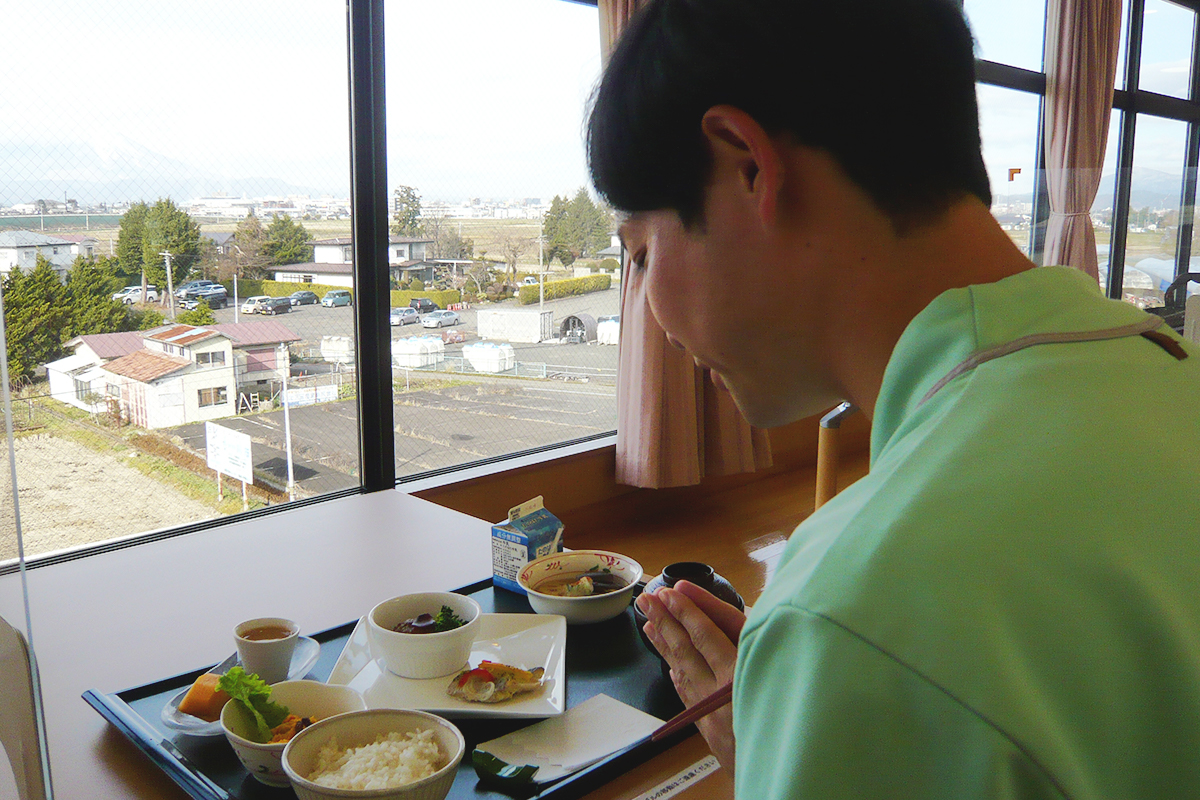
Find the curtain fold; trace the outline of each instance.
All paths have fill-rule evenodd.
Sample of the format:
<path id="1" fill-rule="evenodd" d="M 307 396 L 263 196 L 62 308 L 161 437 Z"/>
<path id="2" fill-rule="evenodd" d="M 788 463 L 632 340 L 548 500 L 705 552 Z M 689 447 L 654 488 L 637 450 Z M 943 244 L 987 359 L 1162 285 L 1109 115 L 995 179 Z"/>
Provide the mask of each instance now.
<path id="1" fill-rule="evenodd" d="M 1122 0 L 1049 0 L 1047 7 L 1046 46 L 1046 100 L 1045 129 L 1047 182 L 1051 209 L 1047 227 L 1043 263 L 1074 266 L 1098 280 L 1098 266 L 1095 235 L 1089 212 L 1099 185 L 1106 146 L 1117 65 Z"/>
<path id="2" fill-rule="evenodd" d="M 697 484 L 705 476 L 752 471 L 770 466 L 772 462 L 767 432 L 752 428 L 740 414 L 728 393 L 713 385 L 706 370 L 696 366 L 691 356 L 671 345 L 649 309 L 641 274 L 628 268 L 628 259 L 623 266 L 618 378 L 618 427 L 616 480 L 621 483 L 650 489 Z M 606 60 L 620 34 L 641 3 L 637 0 L 599 0 L 601 52 Z"/>

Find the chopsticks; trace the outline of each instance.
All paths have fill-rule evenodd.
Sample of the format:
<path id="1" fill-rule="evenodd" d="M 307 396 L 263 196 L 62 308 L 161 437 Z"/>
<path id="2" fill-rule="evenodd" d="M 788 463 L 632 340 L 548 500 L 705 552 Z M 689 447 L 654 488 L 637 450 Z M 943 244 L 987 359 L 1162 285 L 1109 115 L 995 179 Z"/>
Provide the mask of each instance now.
<path id="1" fill-rule="evenodd" d="M 694 705 L 682 711 L 652 733 L 650 739 L 655 742 L 673 734 L 688 725 L 693 723 L 728 703 L 732 697 L 732 683 L 728 683 Z"/>

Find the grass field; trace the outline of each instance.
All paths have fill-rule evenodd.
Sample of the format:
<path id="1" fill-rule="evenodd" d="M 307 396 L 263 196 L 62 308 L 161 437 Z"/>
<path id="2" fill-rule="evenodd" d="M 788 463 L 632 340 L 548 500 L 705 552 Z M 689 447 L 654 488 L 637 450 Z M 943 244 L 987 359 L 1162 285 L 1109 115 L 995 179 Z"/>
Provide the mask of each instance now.
<path id="1" fill-rule="evenodd" d="M 537 240 L 541 229 L 537 219 L 448 219 L 447 224 L 457 226 L 462 237 L 473 241 L 475 255 L 501 260 L 506 240 L 516 238 L 528 243 L 519 260 L 519 270 L 534 272 L 538 266 L 538 251 Z M 1130 233 L 1127 238 L 1125 263 L 1131 265 L 1144 258 L 1172 258 L 1175 251 L 1174 239 L 1159 232 Z M 97 254 L 108 255 L 115 253 L 118 228 L 111 222 L 99 227 L 94 223 L 85 229 L 82 217 L 61 217 L 60 221 L 79 220 L 75 226 L 55 227 L 53 232 L 47 224 L 47 233 L 86 233 L 98 239 Z M 349 237 L 351 233 L 351 220 L 301 220 L 302 224 L 314 239 Z M 202 232 L 231 232 L 236 228 L 237 220 L 218 222 L 201 222 Z M 1110 236 L 1109 231 L 1096 231 L 1096 239 L 1101 262 L 1106 260 Z M 1024 252 L 1028 242 L 1029 230 L 1008 231 L 1009 236 Z"/>

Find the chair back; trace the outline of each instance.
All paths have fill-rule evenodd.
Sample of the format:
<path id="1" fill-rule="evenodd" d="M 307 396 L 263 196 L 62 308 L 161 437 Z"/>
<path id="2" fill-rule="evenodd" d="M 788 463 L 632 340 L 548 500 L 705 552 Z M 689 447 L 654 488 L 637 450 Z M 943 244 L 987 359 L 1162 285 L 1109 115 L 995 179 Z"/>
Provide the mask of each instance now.
<path id="1" fill-rule="evenodd" d="M 39 727 L 35 708 L 35 677 L 29 649 L 24 636 L 0 617 L 0 694 L 0 744 L 7 755 L 13 771 L 20 800 L 51 800 L 48 771 L 44 773 Z"/>

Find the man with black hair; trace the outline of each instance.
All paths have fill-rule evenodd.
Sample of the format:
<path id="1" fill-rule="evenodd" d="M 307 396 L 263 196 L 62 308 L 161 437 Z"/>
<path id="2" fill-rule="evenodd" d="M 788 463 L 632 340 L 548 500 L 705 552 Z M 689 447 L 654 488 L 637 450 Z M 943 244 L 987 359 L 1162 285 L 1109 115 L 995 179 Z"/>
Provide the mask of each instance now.
<path id="1" fill-rule="evenodd" d="M 625 216 L 620 233 L 658 323 L 725 386 L 751 424 L 780 426 L 849 400 L 871 417 L 871 471 L 797 527 L 774 575 L 747 618 L 686 582 L 638 600 L 682 699 L 690 705 L 732 678 L 734 703 L 702 720 L 700 730 L 735 780 L 738 798 L 1200 798 L 1200 591 L 1200 494 L 1189 484 L 1200 471 L 1200 358 L 1154 316 L 1103 297 L 1088 276 L 1067 267 L 1034 267 L 995 223 L 980 149 L 971 36 L 956 2 L 944 0 L 651 0 L 626 29 L 596 94 L 589 126 L 589 159 L 595 186 Z M 769 336 L 746 319 L 770 319 Z"/>

